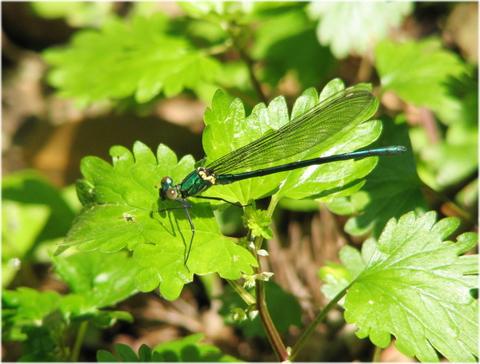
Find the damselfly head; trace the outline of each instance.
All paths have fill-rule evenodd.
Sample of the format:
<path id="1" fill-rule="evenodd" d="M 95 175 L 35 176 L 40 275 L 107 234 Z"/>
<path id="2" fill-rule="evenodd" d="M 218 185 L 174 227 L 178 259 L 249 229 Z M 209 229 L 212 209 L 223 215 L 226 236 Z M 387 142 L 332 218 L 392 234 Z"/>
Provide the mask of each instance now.
<path id="1" fill-rule="evenodd" d="M 167 176 L 163 177 L 161 181 L 160 196 L 162 200 L 168 199 L 169 200 L 175 200 L 179 197 L 178 189 L 173 184 L 173 179 Z"/>

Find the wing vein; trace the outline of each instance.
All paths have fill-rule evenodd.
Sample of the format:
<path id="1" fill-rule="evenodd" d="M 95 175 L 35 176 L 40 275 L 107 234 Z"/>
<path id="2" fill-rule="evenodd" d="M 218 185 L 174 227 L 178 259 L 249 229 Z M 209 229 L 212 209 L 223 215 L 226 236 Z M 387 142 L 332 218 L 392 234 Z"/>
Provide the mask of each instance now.
<path id="1" fill-rule="evenodd" d="M 319 145 L 334 135 L 347 128 L 353 128 L 369 118 L 372 114 L 373 107 L 377 101 L 371 92 L 364 88 L 356 86 L 341 91 L 325 99 L 304 114 L 294 119 L 277 130 L 268 132 L 258 139 L 219 158 L 206 166 L 210 170 L 217 175 L 253 170 L 267 166 L 284 159 L 289 158 Z"/>

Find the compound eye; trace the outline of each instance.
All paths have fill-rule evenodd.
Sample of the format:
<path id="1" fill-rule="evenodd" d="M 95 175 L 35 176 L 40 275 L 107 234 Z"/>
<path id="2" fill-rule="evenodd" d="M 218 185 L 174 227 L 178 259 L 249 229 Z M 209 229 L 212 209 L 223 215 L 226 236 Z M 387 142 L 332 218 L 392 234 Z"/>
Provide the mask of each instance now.
<path id="1" fill-rule="evenodd" d="M 170 177 L 166 176 L 161 179 L 161 184 L 167 184 L 169 185 L 173 183 L 173 181 Z"/>
<path id="2" fill-rule="evenodd" d="M 177 190 L 173 188 L 168 188 L 166 192 L 166 197 L 171 200 L 176 200 L 178 196 Z"/>

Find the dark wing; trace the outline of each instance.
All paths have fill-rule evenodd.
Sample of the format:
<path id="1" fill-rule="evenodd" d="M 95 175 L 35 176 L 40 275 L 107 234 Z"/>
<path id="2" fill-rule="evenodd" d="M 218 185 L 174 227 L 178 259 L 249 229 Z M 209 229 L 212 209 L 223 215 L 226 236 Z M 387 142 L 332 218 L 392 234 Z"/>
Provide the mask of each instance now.
<path id="1" fill-rule="evenodd" d="M 257 169 L 261 167 L 292 156 L 305 151 L 321 143 L 345 128 L 352 128 L 372 116 L 372 110 L 375 111 L 377 101 L 371 92 L 362 85 L 358 85 L 341 91 L 322 101 L 304 114 L 281 127 L 277 131 L 268 132 L 258 139 L 244 146 L 225 155 L 206 166 L 210 170 L 217 175 L 226 174 Z"/>

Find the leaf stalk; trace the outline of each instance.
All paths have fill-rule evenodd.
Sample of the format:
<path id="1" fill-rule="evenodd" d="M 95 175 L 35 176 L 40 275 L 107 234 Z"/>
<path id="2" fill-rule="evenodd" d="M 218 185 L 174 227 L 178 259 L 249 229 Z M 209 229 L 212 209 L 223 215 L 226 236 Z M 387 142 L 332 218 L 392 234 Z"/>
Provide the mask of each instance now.
<path id="1" fill-rule="evenodd" d="M 236 292 L 243 300 L 248 306 L 250 306 L 256 304 L 256 302 L 255 298 L 236 281 L 231 280 L 227 280 L 227 281 Z"/>
<path id="2" fill-rule="evenodd" d="M 343 297 L 346 293 L 348 289 L 353 283 L 353 280 L 350 284 L 343 289 L 322 309 L 308 326 L 295 344 L 292 349 L 291 354 L 287 360 L 294 361 L 296 357 L 314 331 L 317 325 L 325 318 L 328 313 Z"/>
<path id="3" fill-rule="evenodd" d="M 256 294 L 256 306 L 263 325 L 270 343 L 280 361 L 284 361 L 288 360 L 288 351 L 282 340 L 280 335 L 273 322 L 270 316 L 266 300 L 264 280 L 256 280 L 255 288 Z M 256 251 L 260 249 L 265 238 L 258 236 L 254 240 L 255 250 L 253 253 L 256 257 L 258 265 L 256 269 L 257 274 L 261 274 L 261 266 L 259 257 Z M 268 215 L 271 217 L 275 208 L 278 203 L 278 199 L 273 195 L 268 208 Z"/>
<path id="4" fill-rule="evenodd" d="M 382 350 L 382 348 L 375 346 L 373 355 L 372 362 L 380 362 Z"/>
<path id="5" fill-rule="evenodd" d="M 71 361 L 73 362 L 77 362 L 79 358 L 80 350 L 83 343 L 88 326 L 88 321 L 82 321 L 80 325 L 78 331 L 74 344 L 72 351 L 71 357 Z"/>
<path id="6" fill-rule="evenodd" d="M 262 102 L 267 103 L 268 99 L 263 90 L 260 82 L 256 76 L 254 70 L 255 62 L 248 53 L 242 43 L 240 39 L 239 34 L 241 32 L 241 28 L 237 25 L 233 23 L 229 23 L 226 27 L 226 29 L 231 38 L 234 47 L 239 53 L 240 57 L 247 67 L 251 83 L 259 98 Z"/>

